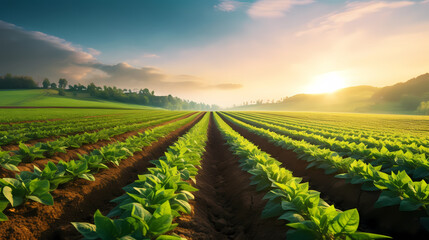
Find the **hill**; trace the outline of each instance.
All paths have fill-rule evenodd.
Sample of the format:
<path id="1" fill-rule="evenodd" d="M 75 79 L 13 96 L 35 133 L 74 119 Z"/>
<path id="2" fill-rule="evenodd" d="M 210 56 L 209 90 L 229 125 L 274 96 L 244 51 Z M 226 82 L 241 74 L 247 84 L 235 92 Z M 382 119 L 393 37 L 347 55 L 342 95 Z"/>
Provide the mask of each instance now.
<path id="1" fill-rule="evenodd" d="M 94 108 L 127 109 L 152 109 L 150 107 L 139 105 L 122 103 L 97 99 L 85 94 L 81 94 L 74 96 L 68 92 L 65 96 L 58 96 L 58 90 L 48 89 L 29 89 L 27 90 L 0 90 L 0 107 L 71 107 Z"/>
<path id="2" fill-rule="evenodd" d="M 241 106 L 234 108 L 234 110 L 266 110 L 289 111 L 318 111 L 341 112 L 354 112 L 385 113 L 412 114 L 419 113 L 419 106 L 423 106 L 429 99 L 429 73 L 426 73 L 410 80 L 393 85 L 380 88 L 369 86 L 357 86 L 341 89 L 333 93 L 319 94 L 299 94 L 285 98 L 282 102 L 276 103 L 257 104 Z"/>

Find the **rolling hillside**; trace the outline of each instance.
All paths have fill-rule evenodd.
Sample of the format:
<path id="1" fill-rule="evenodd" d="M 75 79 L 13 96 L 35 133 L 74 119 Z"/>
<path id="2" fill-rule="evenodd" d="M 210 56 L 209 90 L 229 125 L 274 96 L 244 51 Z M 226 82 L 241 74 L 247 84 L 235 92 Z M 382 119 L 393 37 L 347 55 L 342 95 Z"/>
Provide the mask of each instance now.
<path id="1" fill-rule="evenodd" d="M 412 114 L 420 113 L 416 110 L 422 102 L 429 101 L 429 73 L 426 73 L 410 80 L 390 86 L 380 88 L 369 86 L 358 86 L 341 89 L 333 93 L 321 94 L 299 94 L 286 98 L 281 103 L 255 104 L 237 107 L 233 110 L 265 110 L 288 111 L 318 111 L 341 112 L 357 112 L 380 113 L 389 113 Z"/>
<path id="2" fill-rule="evenodd" d="M 76 96 L 59 96 L 57 90 L 47 89 L 33 89 L 29 90 L 0 90 L 0 107 L 71 107 L 94 108 L 126 109 L 150 109 L 153 107 L 149 107 L 140 105 L 122 103 L 102 100 L 90 97 L 84 94 Z"/>

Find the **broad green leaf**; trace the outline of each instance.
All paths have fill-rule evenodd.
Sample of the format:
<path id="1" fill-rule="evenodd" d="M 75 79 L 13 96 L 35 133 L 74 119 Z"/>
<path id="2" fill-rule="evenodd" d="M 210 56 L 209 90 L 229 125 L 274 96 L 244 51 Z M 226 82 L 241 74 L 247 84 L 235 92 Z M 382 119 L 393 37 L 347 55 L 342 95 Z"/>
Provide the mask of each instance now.
<path id="1" fill-rule="evenodd" d="M 96 231 L 98 235 L 100 238 L 110 240 L 110 239 L 114 240 L 118 237 L 117 230 L 114 223 L 110 218 L 103 216 L 99 210 L 98 209 L 94 215 L 94 222 L 96 226 Z"/>
<path id="2" fill-rule="evenodd" d="M 72 222 L 73 225 L 76 229 L 78 231 L 87 239 L 98 239 L 98 235 L 96 231 L 96 227 L 94 224 L 78 222 Z"/>
<path id="3" fill-rule="evenodd" d="M 27 198 L 37 202 L 39 202 L 46 205 L 53 205 L 54 203 L 54 201 L 52 195 L 48 192 L 37 196 L 33 195 L 27 196 Z"/>
<path id="4" fill-rule="evenodd" d="M 331 223 L 330 228 L 333 229 L 335 234 L 340 233 L 352 233 L 356 231 L 359 225 L 359 214 L 357 210 L 358 209 L 351 209 L 346 211 L 338 213 L 338 215 L 333 219 Z"/>
<path id="5" fill-rule="evenodd" d="M 170 228 L 172 221 L 173 218 L 172 215 L 168 214 L 169 215 L 164 215 L 158 218 L 154 217 L 150 220 L 148 224 L 149 226 L 149 231 L 155 234 L 155 235 L 159 235 L 164 233 L 168 231 Z"/>

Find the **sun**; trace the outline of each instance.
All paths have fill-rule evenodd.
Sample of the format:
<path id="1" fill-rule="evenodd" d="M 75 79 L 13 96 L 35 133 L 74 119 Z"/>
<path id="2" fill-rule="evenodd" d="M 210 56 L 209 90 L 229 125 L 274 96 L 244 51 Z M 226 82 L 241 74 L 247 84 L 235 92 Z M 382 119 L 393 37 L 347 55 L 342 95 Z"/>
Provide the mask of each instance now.
<path id="1" fill-rule="evenodd" d="M 330 72 L 326 73 L 316 76 L 312 82 L 308 87 L 306 91 L 306 93 L 310 93 L 314 94 L 321 93 L 331 93 L 342 88 L 346 87 L 346 80 L 344 76 L 339 72 L 333 71 L 335 72 Z"/>

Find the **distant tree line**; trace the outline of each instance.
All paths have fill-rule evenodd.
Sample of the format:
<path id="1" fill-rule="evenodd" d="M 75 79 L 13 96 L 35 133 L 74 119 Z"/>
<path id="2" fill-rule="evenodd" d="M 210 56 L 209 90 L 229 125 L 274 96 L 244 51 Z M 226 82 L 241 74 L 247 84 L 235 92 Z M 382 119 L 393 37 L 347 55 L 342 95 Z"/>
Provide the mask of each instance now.
<path id="1" fill-rule="evenodd" d="M 67 92 L 71 92 L 73 96 L 77 96 L 80 93 L 86 93 L 93 97 L 102 99 L 134 104 L 158 107 L 174 110 L 215 110 L 220 108 L 216 105 L 210 105 L 182 99 L 171 95 L 165 96 L 156 96 L 154 92 L 146 88 L 140 90 L 136 92 L 129 89 L 121 89 L 116 87 L 104 86 L 103 87 L 97 86 L 93 83 L 86 86 L 80 84 L 68 85 L 68 90 L 67 87 L 68 81 L 63 78 L 59 79 L 58 83 L 52 82 L 46 77 L 42 82 L 42 89 L 57 89 L 59 95 L 65 96 Z M 14 76 L 10 74 L 6 74 L 5 76 L 0 76 L 0 89 L 34 89 L 39 88 L 37 83 L 30 77 L 26 76 Z"/>
<path id="2" fill-rule="evenodd" d="M 182 99 L 171 95 L 165 96 L 156 96 L 154 92 L 146 88 L 142 89 L 138 91 L 133 91 L 130 89 L 121 89 L 116 87 L 104 86 L 103 87 L 97 86 L 93 83 L 86 86 L 78 84 L 73 86 L 69 85 L 69 91 L 74 92 L 87 92 L 91 96 L 102 99 L 117 101 L 127 103 L 135 104 L 158 107 L 166 108 L 172 110 L 215 110 L 220 108 L 215 105 L 210 105 Z"/>
<path id="3" fill-rule="evenodd" d="M 38 88 L 38 84 L 30 77 L 26 76 L 14 76 L 10 74 L 7 74 L 3 76 L 0 76 L 0 89 L 31 89 Z"/>

